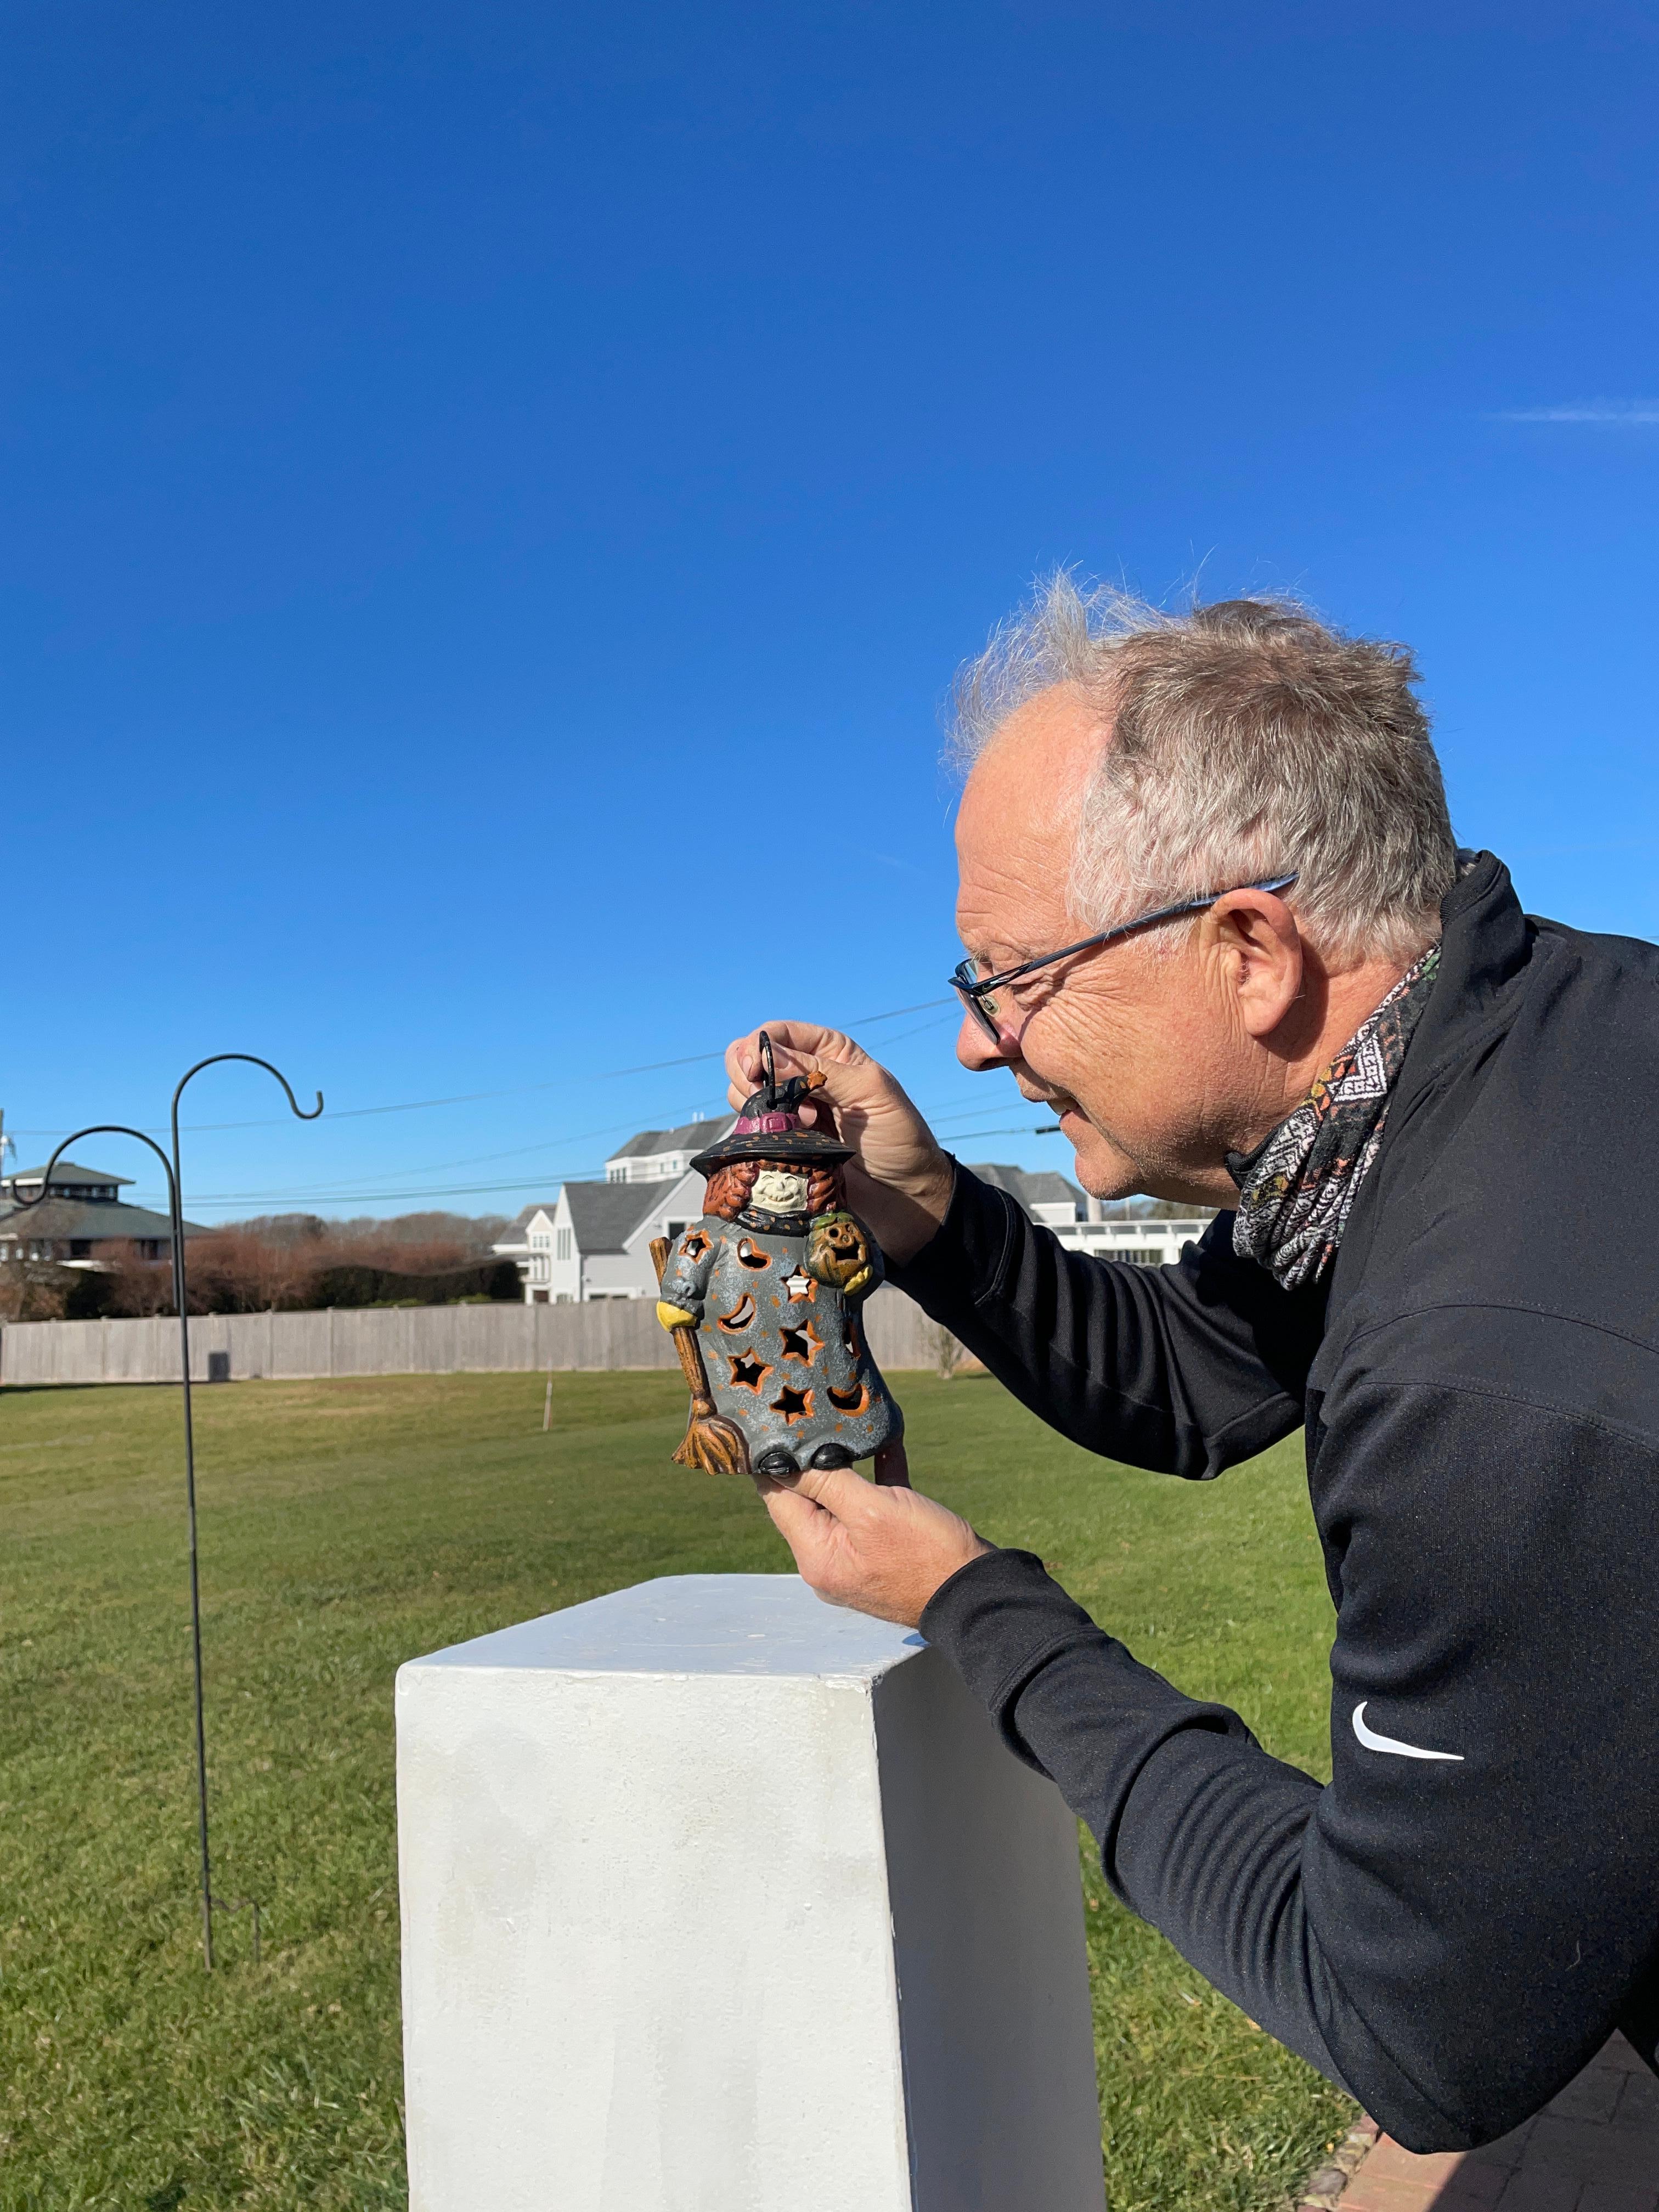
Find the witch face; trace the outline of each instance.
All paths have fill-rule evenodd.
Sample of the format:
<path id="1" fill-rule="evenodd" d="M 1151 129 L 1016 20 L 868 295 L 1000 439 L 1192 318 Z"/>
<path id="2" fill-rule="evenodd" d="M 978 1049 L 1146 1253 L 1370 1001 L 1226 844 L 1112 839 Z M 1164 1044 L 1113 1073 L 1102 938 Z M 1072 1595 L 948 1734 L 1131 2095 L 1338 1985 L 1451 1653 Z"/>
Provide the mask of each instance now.
<path id="1" fill-rule="evenodd" d="M 806 1210 L 810 1182 L 806 1175 L 793 1168 L 763 1164 L 748 1201 L 751 1210 L 781 1216 L 796 1215 Z"/>

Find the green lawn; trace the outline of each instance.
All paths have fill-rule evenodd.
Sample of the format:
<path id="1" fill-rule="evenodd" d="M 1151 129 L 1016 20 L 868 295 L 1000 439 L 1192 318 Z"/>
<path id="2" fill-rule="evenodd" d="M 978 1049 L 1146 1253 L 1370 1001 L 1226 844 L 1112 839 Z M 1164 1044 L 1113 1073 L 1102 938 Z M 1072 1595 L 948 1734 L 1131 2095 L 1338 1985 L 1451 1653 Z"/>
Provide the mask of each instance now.
<path id="1" fill-rule="evenodd" d="M 560 1376 L 551 1435 L 541 1433 L 544 1381 L 532 1375 L 244 1384 L 198 1394 L 209 1709 L 218 1889 L 265 1902 L 265 1962 L 251 1966 L 245 1917 L 224 1923 L 221 1972 L 202 1972 L 197 1909 L 177 1394 L 154 1388 L 0 1394 L 0 2206 L 7 2212 L 403 2205 L 391 1680 L 402 1659 L 662 1572 L 783 1570 L 787 1559 L 747 1485 L 687 1474 L 668 1462 L 685 1407 L 678 1376 Z M 998 1540 L 1036 1548 L 1100 1620 L 1191 1692 L 1237 1705 L 1270 1747 L 1316 1771 L 1326 1771 L 1326 1656 L 1331 1626 L 1295 1443 L 1211 1486 L 1188 1486 L 1094 1462 L 1043 1431 L 986 1377 L 902 1377 L 915 1478 Z M 1256 2030 L 1116 1905 L 1085 1857 L 1107 2162 L 1112 2212 L 1275 2206 L 1347 2121 L 1349 2105 Z"/>

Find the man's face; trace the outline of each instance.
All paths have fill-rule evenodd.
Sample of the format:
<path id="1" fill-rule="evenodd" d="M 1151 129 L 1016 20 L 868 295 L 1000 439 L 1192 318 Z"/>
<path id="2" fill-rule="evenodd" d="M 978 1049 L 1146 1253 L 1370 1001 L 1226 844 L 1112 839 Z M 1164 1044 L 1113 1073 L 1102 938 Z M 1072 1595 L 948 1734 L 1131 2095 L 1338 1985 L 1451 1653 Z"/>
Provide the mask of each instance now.
<path id="1" fill-rule="evenodd" d="M 1189 923 L 1162 925 L 1163 945 L 1133 938 L 1077 955 L 998 994 L 1000 1048 L 967 1016 L 957 1043 L 959 1060 L 974 1069 L 1008 1066 L 1025 1097 L 1052 1107 L 1075 1150 L 1078 1180 L 1098 1198 L 1145 1192 L 1180 1199 L 1204 1195 L 1194 1173 L 1216 1169 L 1216 1127 L 1224 1122 L 1229 1019 Z M 1085 779 L 1109 735 L 1083 696 L 1059 686 L 1030 701 L 1006 725 L 972 771 L 957 819 L 959 935 L 983 975 L 1018 965 L 1088 933 L 1066 904 L 1072 849 Z"/>
<path id="2" fill-rule="evenodd" d="M 750 1202 L 757 1209 L 779 1214 L 799 1213 L 805 1209 L 809 1186 L 806 1176 L 794 1170 L 763 1167 L 757 1175 Z"/>

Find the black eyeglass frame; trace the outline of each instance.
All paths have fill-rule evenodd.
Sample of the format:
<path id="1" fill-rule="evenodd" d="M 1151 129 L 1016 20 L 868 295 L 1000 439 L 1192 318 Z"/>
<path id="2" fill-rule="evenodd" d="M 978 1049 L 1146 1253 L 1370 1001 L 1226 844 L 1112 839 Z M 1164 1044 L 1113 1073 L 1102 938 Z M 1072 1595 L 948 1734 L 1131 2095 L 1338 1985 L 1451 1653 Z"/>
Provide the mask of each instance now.
<path id="1" fill-rule="evenodd" d="M 966 957 L 951 973 L 951 983 L 965 1006 L 993 1042 L 1000 1047 L 1003 1033 L 981 998 L 1020 978 L 1080 952 L 1103 945 L 1154 924 L 1206 910 L 1233 890 L 1249 889 L 1277 893 L 1297 883 L 1297 874 L 1294 872 L 1209 894 L 1143 915 L 983 979 L 973 976 L 973 956 Z"/>

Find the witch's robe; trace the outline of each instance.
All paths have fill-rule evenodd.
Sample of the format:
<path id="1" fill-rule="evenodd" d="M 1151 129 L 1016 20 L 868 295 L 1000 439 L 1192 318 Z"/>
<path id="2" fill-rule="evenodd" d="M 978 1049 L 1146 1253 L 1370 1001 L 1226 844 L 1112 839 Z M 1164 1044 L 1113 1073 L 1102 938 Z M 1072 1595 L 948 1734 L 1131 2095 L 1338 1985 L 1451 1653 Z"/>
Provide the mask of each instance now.
<path id="1" fill-rule="evenodd" d="M 708 1214 L 678 1240 L 661 1277 L 659 1297 L 695 1315 L 713 1397 L 719 1412 L 736 1422 L 746 1438 L 751 1463 L 780 1447 L 802 1468 L 820 1446 L 833 1443 L 860 1460 L 902 1437 L 902 1419 L 866 1345 L 858 1308 L 881 1279 L 880 1252 L 866 1231 L 847 1214 L 816 1218 L 767 1216 L 756 1210 L 732 1222 Z M 861 1237 L 870 1275 L 854 1296 L 837 1287 L 826 1259 L 825 1230 Z"/>

